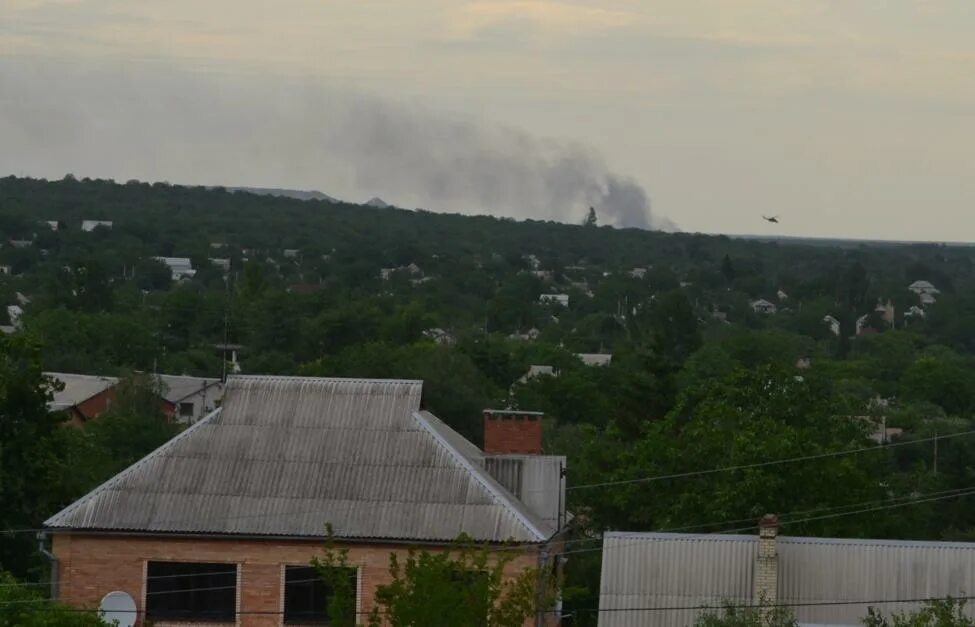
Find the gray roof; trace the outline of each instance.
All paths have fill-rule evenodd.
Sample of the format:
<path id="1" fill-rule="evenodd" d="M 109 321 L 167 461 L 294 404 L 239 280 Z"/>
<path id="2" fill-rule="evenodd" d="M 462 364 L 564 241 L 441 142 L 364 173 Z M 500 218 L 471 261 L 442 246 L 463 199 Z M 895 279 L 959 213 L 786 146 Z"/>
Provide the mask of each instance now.
<path id="1" fill-rule="evenodd" d="M 778 536 L 777 541 L 779 567 L 778 604 L 845 603 L 841 605 L 809 605 L 792 608 L 800 624 L 859 625 L 871 604 L 886 613 L 917 609 L 921 603 L 876 603 L 888 600 L 971 595 L 975 589 L 975 543 L 817 538 Z M 757 536 L 613 532 L 604 537 L 599 620 L 600 627 L 674 627 L 692 624 L 700 609 L 645 611 L 641 608 L 696 608 L 728 601 L 744 604 L 753 604 L 752 586 L 758 545 Z"/>
<path id="2" fill-rule="evenodd" d="M 119 380 L 115 377 L 108 377 L 67 373 L 45 372 L 44 375 L 57 380 L 64 384 L 63 390 L 53 393 L 53 399 L 48 405 L 49 411 L 59 411 L 68 409 L 81 403 L 117 384 Z"/>
<path id="3" fill-rule="evenodd" d="M 206 378 L 186 376 L 170 375 L 157 375 L 159 380 L 164 384 L 164 388 L 162 396 L 169 402 L 176 403 L 205 390 L 210 395 L 214 394 L 215 390 L 211 390 L 214 386 L 218 386 L 222 381 L 217 378 Z"/>
<path id="4" fill-rule="evenodd" d="M 471 458 L 477 449 L 433 416 L 420 410 L 421 381 L 260 377 L 231 377 L 226 385 L 223 406 L 152 453 L 45 522 L 47 527 L 80 530 L 120 530 L 155 533 L 192 533 L 322 537 L 326 523 L 332 523 L 337 537 L 450 541 L 463 532 L 480 541 L 544 542 L 555 530 L 531 512 Z"/>

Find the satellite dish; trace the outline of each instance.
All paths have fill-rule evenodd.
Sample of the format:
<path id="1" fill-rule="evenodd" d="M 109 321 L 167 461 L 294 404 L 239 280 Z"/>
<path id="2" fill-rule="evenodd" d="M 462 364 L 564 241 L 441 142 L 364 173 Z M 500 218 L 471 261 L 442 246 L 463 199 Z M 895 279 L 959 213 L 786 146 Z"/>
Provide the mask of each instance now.
<path id="1" fill-rule="evenodd" d="M 120 591 L 113 591 L 104 596 L 100 604 L 99 610 L 101 619 L 109 624 L 114 624 L 120 627 L 133 627 L 137 617 L 136 604 L 132 597 L 128 593 Z"/>

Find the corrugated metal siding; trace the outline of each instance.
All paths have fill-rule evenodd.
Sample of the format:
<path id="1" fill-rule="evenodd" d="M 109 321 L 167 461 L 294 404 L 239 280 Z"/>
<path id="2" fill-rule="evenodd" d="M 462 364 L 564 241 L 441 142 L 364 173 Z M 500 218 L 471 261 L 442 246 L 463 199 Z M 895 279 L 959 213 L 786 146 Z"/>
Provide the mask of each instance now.
<path id="1" fill-rule="evenodd" d="M 228 380 L 223 408 L 46 522 L 49 527 L 92 529 L 309 536 L 323 536 L 325 523 L 331 523 L 338 537 L 451 540 L 464 532 L 479 540 L 537 541 L 541 539 L 518 508 L 490 488 L 453 450 L 431 435 L 418 420 L 421 382 L 267 377 L 235 377 Z"/>
<path id="2" fill-rule="evenodd" d="M 785 536 L 778 539 L 779 563 L 779 594 L 781 603 L 801 603 L 859 601 L 875 601 L 953 596 L 968 596 L 975 592 L 975 544 L 958 543 L 799 538 Z M 794 610 L 799 623 L 858 625 L 867 612 L 868 602 L 854 605 L 799 607 Z M 884 604 L 878 607 L 886 613 L 917 609 L 921 604 Z"/>
<path id="3" fill-rule="evenodd" d="M 691 535 L 610 533 L 604 537 L 600 601 L 600 611 L 599 622 L 600 627 L 680 627 L 693 624 L 698 610 L 624 611 L 628 609 L 690 607 L 719 604 L 725 600 L 750 604 L 757 538 L 745 536 L 695 536 Z"/>
<path id="4" fill-rule="evenodd" d="M 857 602 L 849 605 L 798 606 L 793 609 L 800 625 L 859 625 L 871 604 L 888 613 L 919 609 L 921 603 L 877 604 L 887 600 L 971 595 L 975 589 L 975 544 L 849 539 L 825 539 L 782 536 L 778 538 L 779 573 L 778 602 L 784 604 Z M 693 624 L 697 610 L 618 612 L 627 608 L 693 607 L 719 604 L 725 600 L 746 604 L 753 603 L 752 590 L 758 536 L 610 533 L 604 540 L 600 604 L 600 627 L 673 627 Z M 975 614 L 975 608 L 967 608 L 970 615 Z"/>
<path id="5" fill-rule="evenodd" d="M 564 518 L 565 496 L 565 484 L 561 472 L 565 465 L 567 458 L 560 456 L 510 455 L 485 456 L 484 461 L 486 470 L 532 511 L 551 526 L 558 527 Z"/>

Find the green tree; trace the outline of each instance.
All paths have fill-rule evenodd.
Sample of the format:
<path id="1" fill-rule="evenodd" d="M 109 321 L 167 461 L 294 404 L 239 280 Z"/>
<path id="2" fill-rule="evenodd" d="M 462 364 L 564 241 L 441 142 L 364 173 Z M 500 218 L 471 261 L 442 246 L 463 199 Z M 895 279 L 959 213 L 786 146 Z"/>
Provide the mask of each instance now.
<path id="1" fill-rule="evenodd" d="M 375 595 L 376 604 L 368 618 L 369 627 L 453 627 L 459 625 L 490 625 L 494 627 L 521 627 L 539 611 L 549 610 L 559 582 L 547 577 L 540 583 L 540 571 L 534 567 L 526 567 L 511 574 L 511 564 L 525 552 L 513 550 L 499 550 L 475 545 L 469 537 L 461 535 L 453 547 L 440 552 L 410 548 L 405 557 L 394 552 L 389 557 L 390 583 L 378 586 Z M 312 562 L 333 594 L 329 607 L 331 624 L 341 627 L 355 626 L 355 591 L 347 576 L 349 567 L 347 551 L 336 547 L 330 537 L 321 555 Z"/>
<path id="2" fill-rule="evenodd" d="M 864 627 L 971 627 L 975 626 L 975 620 L 967 616 L 964 611 L 966 600 L 946 599 L 927 602 L 922 609 L 912 612 L 905 612 L 895 613 L 889 617 L 874 608 L 869 608 L 867 617 L 863 620 Z"/>
<path id="3" fill-rule="evenodd" d="M 596 213 L 594 207 L 589 207 L 587 214 L 583 222 L 583 227 L 595 227 L 598 225 L 598 221 Z"/>
<path id="4" fill-rule="evenodd" d="M 107 623 L 101 620 L 95 611 L 82 611 L 51 600 L 43 596 L 29 586 L 19 584 L 10 574 L 0 571 L 0 625 L 12 627 L 109 627 Z"/>
<path id="5" fill-rule="evenodd" d="M 25 334 L 0 335 L 0 505 L 0 529 L 15 529 L 35 527 L 58 503 L 52 501 L 48 480 L 59 477 L 60 452 L 56 435 L 62 419 L 47 412 L 47 405 L 56 384 L 42 374 L 39 345 Z M 20 576 L 25 575 L 34 551 L 31 535 L 0 533 L 0 566 Z"/>
<path id="6" fill-rule="evenodd" d="M 701 613 L 695 621 L 694 627 L 798 627 L 798 623 L 795 618 L 793 612 L 788 608 L 765 603 L 761 603 L 756 606 L 737 606 L 729 602 L 719 611 L 709 610 Z"/>
<path id="7" fill-rule="evenodd" d="M 95 443 L 109 461 L 103 471 L 108 477 L 134 463 L 172 438 L 179 430 L 179 426 L 171 422 L 163 412 L 162 384 L 151 375 L 135 374 L 122 379 L 116 388 L 116 397 L 109 410 L 87 426 L 87 430 Z"/>

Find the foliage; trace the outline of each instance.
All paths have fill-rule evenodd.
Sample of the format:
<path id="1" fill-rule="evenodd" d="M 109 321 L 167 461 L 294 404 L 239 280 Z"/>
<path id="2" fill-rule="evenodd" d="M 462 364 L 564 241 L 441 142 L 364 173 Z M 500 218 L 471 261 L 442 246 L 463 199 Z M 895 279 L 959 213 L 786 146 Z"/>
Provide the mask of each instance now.
<path id="1" fill-rule="evenodd" d="M 520 627 L 541 608 L 549 609 L 558 582 L 548 580 L 539 591 L 539 570 L 533 567 L 517 568 L 515 561 L 525 552 L 493 549 L 486 546 L 476 546 L 469 537 L 462 535 L 452 547 L 440 552 L 410 548 L 405 556 L 394 552 L 389 555 L 390 583 L 378 586 L 375 594 L 376 604 L 368 616 L 368 626 L 375 627 L 386 625 L 397 627 L 442 626 L 487 624 L 498 627 Z M 329 608 L 332 624 L 349 627 L 355 625 L 355 590 L 349 583 L 348 550 L 336 547 L 329 527 L 329 538 L 321 555 L 312 562 L 332 592 Z"/>
<path id="2" fill-rule="evenodd" d="M 37 512 L 48 511 L 57 504 L 56 490 L 52 490 L 49 482 L 59 480 L 65 473 L 61 453 L 61 440 L 56 436 L 60 426 L 58 418 L 48 413 L 46 406 L 54 385 L 41 371 L 40 352 L 37 343 L 26 335 L 0 335 L 0 504 L 0 529 L 31 528 L 36 521 Z M 26 573 L 33 550 L 33 538 L 29 535 L 0 533 L 0 566 L 21 575 Z"/>
<path id="3" fill-rule="evenodd" d="M 971 627 L 975 625 L 975 621 L 963 612 L 967 601 L 949 598 L 941 600 L 935 600 L 927 602 L 922 609 L 912 612 L 898 612 L 888 617 L 874 608 L 869 608 L 867 617 L 862 622 L 867 627 Z"/>
<path id="4" fill-rule="evenodd" d="M 20 584 L 10 574 L 0 571 L 0 625 L 14 627 L 108 627 L 108 624 L 101 620 L 95 611 L 78 610 L 50 600 L 28 586 Z"/>
<path id="5" fill-rule="evenodd" d="M 701 613 L 695 621 L 694 627 L 799 627 L 793 613 L 789 608 L 765 603 L 761 603 L 756 606 L 738 606 L 732 603 L 726 603 L 720 611 L 708 610 Z"/>
<path id="6" fill-rule="evenodd" d="M 170 422 L 163 412 L 162 401 L 163 390 L 158 379 L 146 374 L 134 374 L 122 379 L 115 388 L 116 396 L 109 410 L 92 422 L 86 429 L 93 442 L 94 447 L 107 459 L 106 465 L 115 469 L 106 471 L 112 474 L 125 468 L 139 460 L 147 453 L 167 442 L 179 431 L 179 426 Z"/>

